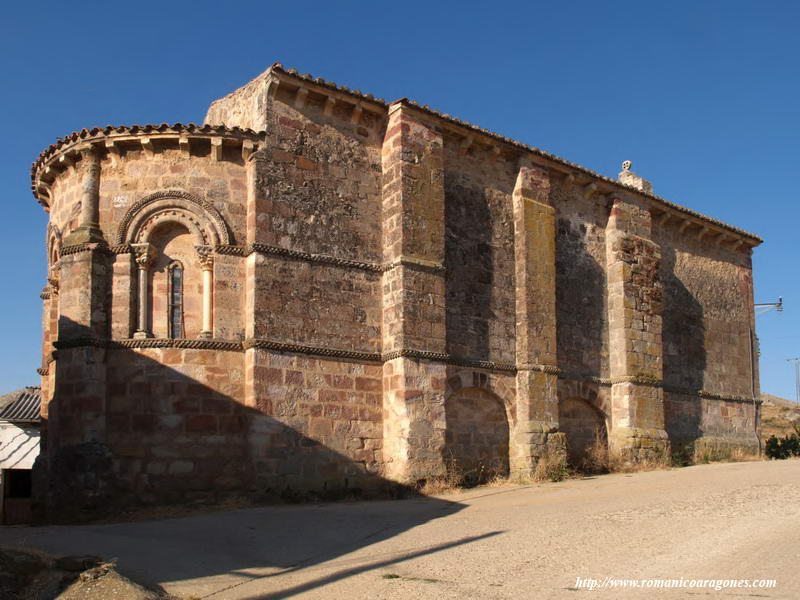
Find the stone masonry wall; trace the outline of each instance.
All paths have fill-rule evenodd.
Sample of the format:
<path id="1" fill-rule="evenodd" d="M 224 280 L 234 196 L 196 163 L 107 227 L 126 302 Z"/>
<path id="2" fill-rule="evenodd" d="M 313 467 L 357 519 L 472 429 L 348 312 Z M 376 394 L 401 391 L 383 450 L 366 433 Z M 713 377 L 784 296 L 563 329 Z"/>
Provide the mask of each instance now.
<path id="1" fill-rule="evenodd" d="M 368 487 L 378 485 L 382 471 L 382 386 L 380 365 L 334 360 L 254 349 L 248 352 L 246 377 L 254 381 L 254 393 L 246 399 L 247 411 L 252 417 L 245 437 L 256 474 L 256 489 L 280 491 L 288 486 L 295 489 L 320 489 L 335 490 L 350 487 Z"/>
<path id="2" fill-rule="evenodd" d="M 511 197 L 517 173 L 513 162 L 492 153 L 490 149 L 473 146 L 466 149 L 459 140 L 445 137 L 444 190 L 445 195 L 446 257 L 447 347 L 449 353 L 468 358 L 514 364 L 515 358 L 514 346 L 510 342 L 515 336 L 515 302 L 513 286 L 504 284 L 514 279 L 514 233 Z"/>
<path id="3" fill-rule="evenodd" d="M 214 352 L 175 348 L 108 351 L 107 365 L 108 369 L 107 444 L 113 453 L 121 491 L 143 503 L 159 503 L 212 498 L 251 486 L 253 465 L 249 459 L 246 435 L 250 418 L 240 400 L 243 396 L 243 356 L 237 352 Z"/>
<path id="4" fill-rule="evenodd" d="M 753 317 L 752 278 L 750 257 L 746 250 L 722 246 L 712 239 L 704 239 L 698 229 L 681 232 L 678 224 L 668 222 L 654 232 L 663 249 L 661 276 L 664 286 L 663 338 L 666 430 L 677 445 L 703 438 L 713 439 L 722 444 L 733 444 L 757 450 L 759 445 L 756 432 L 759 408 L 749 399 L 758 394 L 758 384 L 754 369 L 751 341 Z M 741 398 L 737 400 L 709 397 L 714 394 Z"/>
<path id="5" fill-rule="evenodd" d="M 606 227 L 610 213 L 605 198 L 586 197 L 581 187 L 565 181 L 556 181 L 552 188 L 552 205 L 556 208 L 557 220 L 556 253 L 556 314 L 558 349 L 558 365 L 567 374 L 600 377 L 608 377 L 609 357 L 607 320 Z"/>
<path id="6" fill-rule="evenodd" d="M 118 226 L 127 212 L 138 200 L 156 192 L 176 189 L 188 192 L 197 198 L 208 202 L 221 213 L 231 234 L 231 243 L 243 243 L 245 236 L 245 205 L 244 201 L 245 173 L 241 152 L 223 147 L 222 158 L 218 160 L 212 156 L 210 145 L 198 143 L 189 145 L 189 153 L 178 148 L 178 141 L 171 139 L 153 141 L 154 152 L 150 153 L 140 148 L 121 149 L 122 157 L 113 161 L 110 155 L 102 161 L 102 175 L 100 185 L 100 225 L 112 244 Z"/>
<path id="7" fill-rule="evenodd" d="M 668 224 L 657 231 L 660 246 L 664 247 L 661 277 L 664 283 L 664 376 L 666 385 L 692 390 L 705 390 L 714 393 L 747 396 L 753 394 L 753 371 L 751 364 L 752 273 L 749 257 L 743 250 L 733 251 L 718 246 L 715 241 L 698 239 L 697 229 L 680 235 L 677 225 Z"/>
<path id="8" fill-rule="evenodd" d="M 368 262 L 381 262 L 380 169 L 381 132 L 378 124 L 365 114 L 355 125 L 343 106 L 327 115 L 313 97 L 301 108 L 296 107 L 288 90 L 279 90 L 278 98 L 270 102 L 268 157 L 260 182 L 266 189 L 268 199 L 264 207 L 264 213 L 255 224 L 255 235 L 259 242 L 295 251 Z"/>
<path id="9" fill-rule="evenodd" d="M 272 256 L 257 256 L 255 266 L 256 309 L 258 317 L 255 323 L 254 335 L 274 341 L 367 352 L 380 352 L 381 346 L 380 329 L 381 311 L 376 299 L 380 290 L 380 274 L 374 272 L 285 259 Z"/>

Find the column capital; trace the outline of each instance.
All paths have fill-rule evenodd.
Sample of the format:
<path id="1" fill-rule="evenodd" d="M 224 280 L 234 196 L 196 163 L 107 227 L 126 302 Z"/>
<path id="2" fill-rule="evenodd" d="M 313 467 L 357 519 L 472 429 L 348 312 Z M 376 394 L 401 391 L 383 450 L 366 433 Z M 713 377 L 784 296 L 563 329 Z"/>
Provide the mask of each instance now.
<path id="1" fill-rule="evenodd" d="M 200 268 L 204 271 L 209 271 L 214 268 L 214 249 L 210 246 L 195 246 L 194 248 L 197 252 L 197 257 L 200 262 Z"/>
<path id="2" fill-rule="evenodd" d="M 154 246 L 148 243 L 143 243 L 139 244 L 132 244 L 132 248 L 135 259 L 139 269 L 146 270 L 155 258 L 157 252 Z"/>
<path id="3" fill-rule="evenodd" d="M 212 247 L 207 245 L 197 245 L 195 248 L 197 252 L 200 265 L 202 270 L 204 271 L 213 269 L 214 256 Z"/>

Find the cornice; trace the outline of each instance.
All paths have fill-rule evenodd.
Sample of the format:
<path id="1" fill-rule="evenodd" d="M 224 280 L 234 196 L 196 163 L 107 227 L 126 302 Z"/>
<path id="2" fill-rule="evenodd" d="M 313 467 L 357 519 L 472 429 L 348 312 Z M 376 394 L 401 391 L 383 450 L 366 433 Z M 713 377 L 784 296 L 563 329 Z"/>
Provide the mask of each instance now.
<path id="1" fill-rule="evenodd" d="M 54 347 L 59 350 L 84 347 L 92 347 L 108 349 L 172 348 L 229 351 L 243 351 L 243 346 L 242 342 L 226 340 L 202 339 L 188 339 L 150 338 L 136 339 L 132 338 L 124 339 L 104 339 L 89 336 L 64 340 L 58 340 L 53 343 Z"/>
<path id="2" fill-rule="evenodd" d="M 694 391 L 681 388 L 677 388 L 670 386 L 665 386 L 663 391 L 670 393 L 689 396 L 698 396 L 704 399 L 753 404 L 753 402 L 760 405 L 763 401 L 757 398 L 738 395 L 724 394 L 712 392 L 704 390 L 696 390 Z"/>
<path id="3" fill-rule="evenodd" d="M 263 244 L 255 243 L 248 246 L 246 252 L 248 255 L 254 253 L 310 262 L 315 262 L 356 269 L 377 272 L 381 272 L 385 269 L 381 264 L 354 260 L 335 257 L 327 255 L 309 253 L 301 251 L 293 250 L 267 244 Z"/>
<path id="4" fill-rule="evenodd" d="M 604 378 L 576 373 L 563 372 L 559 374 L 559 379 L 563 380 L 597 384 L 603 386 L 611 386 L 621 383 L 634 383 L 663 389 L 664 392 L 713 400 L 732 402 L 761 404 L 761 400 L 751 397 L 716 393 L 700 389 L 681 388 L 664 385 L 662 380 L 643 376 L 635 376 L 608 378 Z"/>
<path id="5" fill-rule="evenodd" d="M 632 376 L 605 378 L 561 371 L 557 366 L 526 363 L 518 365 L 466 358 L 445 353 L 406 348 L 390 351 L 385 353 L 307 345 L 263 339 L 247 339 L 243 341 L 208 339 L 179 339 L 157 338 L 133 339 L 101 339 L 93 337 L 85 337 L 69 340 L 54 341 L 54 347 L 59 350 L 83 347 L 95 347 L 113 350 L 130 349 L 155 349 L 172 348 L 240 352 L 252 349 L 284 352 L 329 358 L 338 358 L 379 364 L 402 358 L 434 361 L 462 367 L 511 373 L 528 370 L 557 375 L 558 379 L 607 386 L 623 383 L 633 383 L 660 388 L 669 393 L 720 401 L 761 404 L 761 400 L 749 397 L 716 393 L 703 390 L 694 390 L 664 386 L 662 381 L 647 376 Z"/>
<path id="6" fill-rule="evenodd" d="M 389 271 L 400 266 L 422 271 L 441 273 L 447 269 L 443 264 L 433 263 L 412 257 L 403 257 L 388 263 L 379 263 L 349 259 L 289 249 L 267 244 L 254 243 L 247 246 L 243 249 L 243 254 L 236 255 L 249 255 L 253 253 L 301 261 L 324 264 L 340 267 L 379 273 Z"/>
<path id="7" fill-rule="evenodd" d="M 521 371 L 533 371 L 556 375 L 560 375 L 562 371 L 560 368 L 554 365 L 547 365 L 531 363 L 522 363 L 517 366 L 516 370 Z"/>
<path id="8" fill-rule="evenodd" d="M 82 243 L 63 246 L 60 251 L 60 258 L 71 255 L 83 253 L 98 252 L 104 254 L 115 254 L 105 242 L 92 242 L 90 243 Z"/>
<path id="9" fill-rule="evenodd" d="M 347 86 L 338 84 L 310 74 L 301 74 L 296 68 L 285 68 L 279 61 L 271 65 L 263 75 L 268 74 L 282 75 L 299 82 L 303 82 L 309 84 L 348 96 L 357 103 L 362 102 L 366 102 L 384 110 L 388 107 L 388 103 L 382 98 L 377 98 L 373 95 L 357 89 L 352 89 Z"/>
<path id="10" fill-rule="evenodd" d="M 244 341 L 244 349 L 256 349 L 278 351 L 282 351 L 328 357 L 352 359 L 370 362 L 382 362 L 381 354 L 377 352 L 373 352 L 312 346 L 300 344 L 273 341 L 264 339 L 249 339 Z"/>
<path id="11" fill-rule="evenodd" d="M 332 94 L 345 96 L 359 107 L 363 106 L 384 114 L 393 106 L 402 105 L 436 120 L 442 127 L 451 129 L 464 138 L 484 137 L 489 142 L 503 144 L 518 152 L 531 154 L 540 159 L 549 167 L 565 175 L 572 176 L 577 173 L 597 182 L 595 186 L 599 193 L 624 192 L 638 196 L 655 203 L 657 208 L 666 208 L 715 226 L 748 240 L 750 247 L 760 244 L 763 240 L 756 235 L 632 186 L 598 173 L 539 148 L 499 134 L 406 98 L 388 104 L 381 98 L 308 74 L 302 74 L 296 69 L 286 68 L 280 63 L 275 63 L 259 77 L 271 76 L 280 80 L 292 81 L 299 87 L 312 86 Z M 84 129 L 66 136 L 44 150 L 33 164 L 31 172 L 33 195 L 46 207 L 47 183 L 40 180 L 41 173 L 48 168 L 47 164 L 55 155 L 66 151 L 73 146 L 109 140 L 113 152 L 113 141 L 118 138 L 157 136 L 178 136 L 182 135 L 262 140 L 266 133 L 235 127 L 175 123 L 154 125 L 110 126 L 100 128 Z"/>
<path id="12" fill-rule="evenodd" d="M 257 149 L 257 143 L 263 140 L 265 133 L 237 127 L 174 123 L 169 123 L 140 125 L 95 127 L 74 132 L 58 140 L 43 151 L 32 165 L 31 170 L 32 193 L 40 203 L 47 206 L 45 198 L 48 194 L 49 184 L 55 174 L 75 163 L 80 150 L 87 148 L 98 148 L 111 154 L 114 159 L 119 156 L 119 144 L 131 141 L 138 143 L 149 152 L 153 151 L 152 140 L 178 138 L 183 148 L 188 151 L 190 139 L 210 139 L 215 156 L 221 157 L 222 140 L 234 140 L 242 145 L 242 154 L 244 158 Z"/>
<path id="13" fill-rule="evenodd" d="M 221 244 L 214 247 L 214 251 L 218 254 L 225 255 L 238 256 L 242 257 L 246 256 L 246 247 L 229 244 Z"/>
<path id="14" fill-rule="evenodd" d="M 598 193 L 624 192 L 644 198 L 663 208 L 667 208 L 711 224 L 748 239 L 752 245 L 758 245 L 763 241 L 759 236 L 670 201 L 652 193 L 645 192 L 633 186 L 600 174 L 580 165 L 538 148 L 478 126 L 404 97 L 388 104 L 383 99 L 351 89 L 309 74 L 300 74 L 297 69 L 287 69 L 280 63 L 275 63 L 265 72 L 293 79 L 300 86 L 309 85 L 350 95 L 358 103 L 365 100 L 389 111 L 394 106 L 401 105 L 434 119 L 444 127 L 453 130 L 456 134 L 466 138 L 482 137 L 491 145 L 498 142 L 507 146 L 516 151 L 531 154 L 543 160 L 546 165 L 565 175 L 581 174 L 592 180 L 596 180 L 595 187 Z"/>

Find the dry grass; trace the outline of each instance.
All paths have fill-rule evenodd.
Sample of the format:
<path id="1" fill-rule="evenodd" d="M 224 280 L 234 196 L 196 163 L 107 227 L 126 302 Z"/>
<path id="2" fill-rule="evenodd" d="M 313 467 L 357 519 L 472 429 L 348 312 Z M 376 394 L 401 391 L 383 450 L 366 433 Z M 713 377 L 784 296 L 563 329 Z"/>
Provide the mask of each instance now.
<path id="1" fill-rule="evenodd" d="M 629 455 L 615 452 L 609 448 L 605 431 L 598 429 L 595 435 L 595 440 L 589 448 L 583 461 L 578 470 L 583 473 L 595 474 L 608 473 L 630 473 L 670 468 L 671 462 L 668 458 L 655 456 L 640 457 L 633 461 Z"/>
<path id="2" fill-rule="evenodd" d="M 533 476 L 534 481 L 541 482 L 550 481 L 552 482 L 561 481 L 569 477 L 570 473 L 567 467 L 565 457 L 558 455 L 547 455 L 541 457 L 537 463 Z"/>
<path id="3" fill-rule="evenodd" d="M 762 435 L 764 439 L 774 435 L 778 437 L 782 437 L 796 432 L 796 428 L 800 428 L 800 404 L 789 400 L 768 395 L 761 395 L 764 402 L 761 407 L 761 425 Z"/>
<path id="4" fill-rule="evenodd" d="M 704 464 L 714 462 L 739 462 L 758 461 L 762 459 L 760 455 L 748 451 L 737 444 L 735 440 L 724 438 L 710 438 L 694 445 L 693 460 L 693 464 Z"/>
<path id="5" fill-rule="evenodd" d="M 496 475 L 485 483 L 483 487 L 494 488 L 508 487 L 517 485 L 517 482 L 513 481 L 510 476 Z"/>
<path id="6" fill-rule="evenodd" d="M 463 488 L 462 482 L 463 477 L 460 471 L 453 465 L 448 465 L 446 469 L 446 474 L 442 477 L 427 479 L 418 490 L 421 495 L 427 496 L 453 493 Z"/>
<path id="7" fill-rule="evenodd" d="M 455 459 L 451 457 L 446 463 L 446 475 L 433 479 L 426 480 L 418 490 L 421 495 L 436 495 L 454 493 L 477 485 L 494 488 L 534 483 L 562 481 L 571 477 L 579 477 L 587 474 L 630 473 L 669 469 L 674 467 L 713 462 L 738 462 L 763 460 L 760 456 L 741 447 L 735 439 L 707 438 L 701 443 L 674 448 L 672 457 L 659 456 L 655 453 L 634 458 L 628 453 L 615 452 L 609 448 L 605 431 L 598 429 L 593 443 L 588 449 L 582 463 L 575 469 L 568 468 L 565 456 L 557 452 L 546 455 L 539 460 L 532 477 L 521 479 L 504 475 L 492 474 L 490 470 L 482 466 L 466 474 L 460 469 Z"/>
<path id="8" fill-rule="evenodd" d="M 421 495 L 437 495 L 453 493 L 477 486 L 494 488 L 515 485 L 507 474 L 500 474 L 494 469 L 481 464 L 471 471 L 465 472 L 453 456 L 445 460 L 445 476 L 428 479 L 417 489 Z"/>

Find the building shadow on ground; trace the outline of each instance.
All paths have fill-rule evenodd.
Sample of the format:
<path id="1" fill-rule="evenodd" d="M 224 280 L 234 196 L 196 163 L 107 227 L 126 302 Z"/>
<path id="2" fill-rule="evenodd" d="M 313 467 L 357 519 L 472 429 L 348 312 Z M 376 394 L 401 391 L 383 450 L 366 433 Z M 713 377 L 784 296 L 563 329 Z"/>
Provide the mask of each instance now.
<path id="1" fill-rule="evenodd" d="M 415 490 L 380 477 L 382 406 L 374 392 L 318 394 L 327 370 L 336 386 L 361 368 L 355 362 L 335 372 L 337 361 L 274 353 L 273 365 L 255 374 L 265 378 L 251 407 L 239 401 L 245 376 L 244 355 L 232 345 L 216 351 L 198 349 L 194 340 L 147 341 L 154 348 L 132 348 L 120 343 L 74 343 L 88 337 L 83 329 L 70 322 L 66 328 L 75 338 L 57 343 L 57 358 L 50 366 L 55 389 L 47 408 L 43 451 L 36 467 L 35 492 L 39 510 L 51 522 L 76 523 L 7 529 L 6 543 L 37 548 L 57 554 L 93 554 L 118 559 L 120 572 L 144 584 L 162 585 L 178 581 L 234 575 L 244 581 L 296 573 L 385 541 L 426 523 L 462 511 L 463 503 L 417 496 Z M 446 543 L 351 566 L 303 585 L 306 590 L 364 571 L 474 541 L 455 537 Z M 167 506 L 171 515 L 186 507 L 191 516 L 132 522 L 84 523 L 94 520 L 112 521 Z M 253 504 L 257 506 L 194 515 L 202 505 L 218 506 Z M 287 597 L 298 592 L 275 592 L 270 597 Z M 384 497 L 406 500 L 360 500 Z"/>

